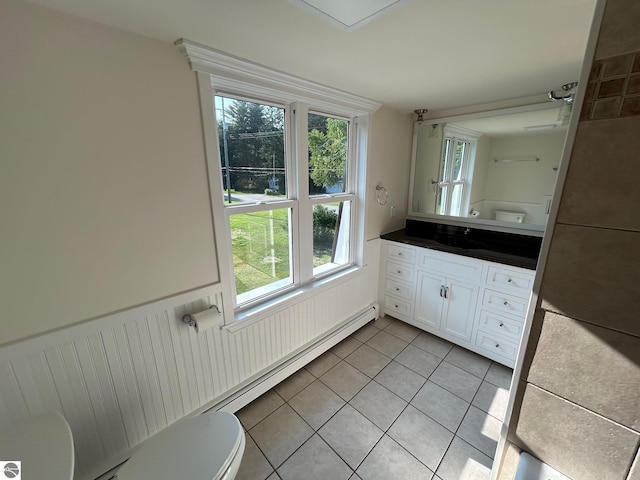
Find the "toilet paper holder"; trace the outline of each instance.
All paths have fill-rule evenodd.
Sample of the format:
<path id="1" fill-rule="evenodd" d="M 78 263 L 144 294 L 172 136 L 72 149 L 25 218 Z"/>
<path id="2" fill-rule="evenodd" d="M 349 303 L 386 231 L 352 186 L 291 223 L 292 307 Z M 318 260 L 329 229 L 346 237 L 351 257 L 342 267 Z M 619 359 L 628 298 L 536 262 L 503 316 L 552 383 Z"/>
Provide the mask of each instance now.
<path id="1" fill-rule="evenodd" d="M 191 327 L 195 327 L 197 324 L 196 320 L 193 318 L 192 314 L 186 314 L 182 316 L 182 322 L 186 324 Z M 220 316 L 222 314 L 220 310 L 217 306 L 218 305 L 212 305 L 208 308 L 211 309 L 215 309 Z"/>

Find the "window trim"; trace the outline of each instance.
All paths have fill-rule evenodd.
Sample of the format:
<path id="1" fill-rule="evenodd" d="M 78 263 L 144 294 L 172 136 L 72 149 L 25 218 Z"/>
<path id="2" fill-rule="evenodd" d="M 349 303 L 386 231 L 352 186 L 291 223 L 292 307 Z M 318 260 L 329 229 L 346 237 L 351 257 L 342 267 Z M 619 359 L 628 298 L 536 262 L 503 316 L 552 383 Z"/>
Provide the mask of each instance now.
<path id="1" fill-rule="evenodd" d="M 187 58 L 196 74 L 199 95 L 207 170 L 219 279 L 221 285 L 223 318 L 226 327 L 235 324 L 236 314 L 242 322 L 289 303 L 300 294 L 306 294 L 318 286 L 341 281 L 355 273 L 363 265 L 365 228 L 364 217 L 367 149 L 369 136 L 369 116 L 380 107 L 379 103 L 229 56 L 187 40 L 179 40 L 176 44 Z M 299 130 L 300 121 L 308 115 L 309 110 L 332 116 L 345 117 L 352 122 L 353 137 L 350 143 L 350 152 L 353 158 L 352 173 L 348 179 L 352 186 L 352 235 L 351 256 L 354 262 L 323 276 L 313 277 L 313 265 L 310 272 L 300 272 L 303 279 L 312 279 L 306 283 L 297 283 L 295 277 L 293 286 L 277 296 L 239 310 L 234 307 L 233 278 L 233 261 L 229 254 L 231 250 L 229 225 L 224 206 L 217 193 L 222 191 L 222 180 L 219 167 L 219 154 L 214 102 L 214 95 L 227 95 L 273 103 L 281 103 L 296 112 L 285 121 L 293 122 L 291 131 Z M 299 191 L 291 192 L 288 201 L 295 200 L 299 209 L 307 205 L 311 207 L 316 197 L 310 197 L 305 181 L 300 182 L 300 176 L 309 174 L 292 165 Z M 292 260 L 300 265 L 300 249 L 296 247 L 303 241 L 302 234 L 311 235 L 312 216 L 298 215 L 300 222 L 292 231 L 292 235 L 302 235 L 294 244 Z M 291 158 L 303 158 L 299 155 L 308 155 L 307 137 L 299 134 L 296 138 L 286 138 L 285 142 Z"/>
<path id="2" fill-rule="evenodd" d="M 450 202 L 453 194 L 453 186 L 461 184 L 463 187 L 461 206 L 462 214 L 468 211 L 471 193 L 470 184 L 475 168 L 475 159 L 478 139 L 483 135 L 477 132 L 457 126 L 445 125 L 443 130 L 441 152 L 444 152 L 444 146 L 448 138 L 452 141 L 459 140 L 469 144 L 465 152 L 466 161 L 463 167 L 463 180 L 459 181 L 452 180 L 447 183 L 450 191 L 448 194 L 448 202 Z M 447 205 L 447 213 L 442 215 L 450 216 L 451 205 Z M 437 203 L 437 194 L 435 200 Z"/>

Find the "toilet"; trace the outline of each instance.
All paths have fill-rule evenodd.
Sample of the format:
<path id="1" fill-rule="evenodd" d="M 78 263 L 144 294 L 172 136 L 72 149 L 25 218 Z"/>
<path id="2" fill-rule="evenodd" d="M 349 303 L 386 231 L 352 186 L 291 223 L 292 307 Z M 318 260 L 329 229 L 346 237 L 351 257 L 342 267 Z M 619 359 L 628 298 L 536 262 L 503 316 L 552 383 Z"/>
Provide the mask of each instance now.
<path id="1" fill-rule="evenodd" d="M 508 222 L 523 223 L 524 219 L 526 216 L 525 212 L 510 211 L 502 210 L 495 210 L 495 220 L 500 221 Z"/>
<path id="2" fill-rule="evenodd" d="M 117 471 L 114 480 L 174 480 L 180 478 L 192 480 L 233 480 L 238 472 L 245 446 L 245 435 L 241 424 L 233 414 L 225 412 L 211 412 L 180 420 L 143 442 L 128 461 Z M 48 412 L 42 415 L 27 418 L 0 432 L 0 451 L 6 459 L 20 461 L 25 478 L 56 480 L 73 480 L 74 458 L 73 440 L 70 428 L 63 416 L 57 412 Z"/>

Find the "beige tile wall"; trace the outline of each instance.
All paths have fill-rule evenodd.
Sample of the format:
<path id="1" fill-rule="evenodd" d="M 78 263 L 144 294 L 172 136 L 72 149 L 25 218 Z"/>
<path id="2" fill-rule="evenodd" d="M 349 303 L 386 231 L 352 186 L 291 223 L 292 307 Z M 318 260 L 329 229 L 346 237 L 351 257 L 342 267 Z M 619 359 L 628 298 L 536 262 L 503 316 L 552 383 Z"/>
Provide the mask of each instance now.
<path id="1" fill-rule="evenodd" d="M 532 454 L 571 478 L 578 480 L 640 480 L 640 459 L 637 454 L 640 441 L 640 107 L 640 2 L 636 0 L 608 0 L 599 36 L 592 70 L 543 278 L 539 302 L 525 358 L 525 365 L 516 393 L 516 401 L 510 424 L 508 443 Z M 506 456 L 499 479 L 512 479 L 514 455 Z"/>

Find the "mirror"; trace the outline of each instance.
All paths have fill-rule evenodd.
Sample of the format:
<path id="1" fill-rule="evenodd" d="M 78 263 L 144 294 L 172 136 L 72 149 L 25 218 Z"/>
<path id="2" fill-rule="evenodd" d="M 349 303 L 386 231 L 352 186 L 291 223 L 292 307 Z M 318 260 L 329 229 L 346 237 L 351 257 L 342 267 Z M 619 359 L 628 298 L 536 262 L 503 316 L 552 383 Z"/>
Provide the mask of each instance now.
<path id="1" fill-rule="evenodd" d="M 456 219 L 474 223 L 498 225 L 520 229 L 544 231 L 564 145 L 571 108 L 562 102 L 554 103 L 547 103 L 474 114 L 415 122 L 414 127 L 412 173 L 409 204 L 409 216 L 417 216 Z"/>

